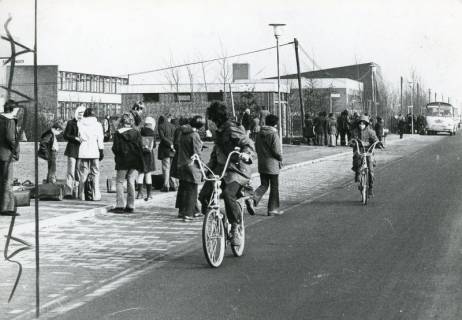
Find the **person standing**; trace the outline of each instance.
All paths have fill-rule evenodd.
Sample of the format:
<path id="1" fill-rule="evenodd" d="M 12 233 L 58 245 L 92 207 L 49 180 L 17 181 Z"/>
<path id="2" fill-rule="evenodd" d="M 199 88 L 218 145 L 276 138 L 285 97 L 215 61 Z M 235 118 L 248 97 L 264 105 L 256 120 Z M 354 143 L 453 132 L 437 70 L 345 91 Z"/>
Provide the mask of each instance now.
<path id="1" fill-rule="evenodd" d="M 104 141 L 105 142 L 107 142 L 111 140 L 111 135 L 112 137 L 111 130 L 111 119 L 109 115 L 108 115 L 104 118 L 103 123 Z"/>
<path id="2" fill-rule="evenodd" d="M 330 113 L 328 118 L 327 121 L 327 125 L 328 143 L 329 147 L 335 147 L 337 143 L 336 144 L 337 136 L 337 121 L 333 113 Z"/>
<path id="3" fill-rule="evenodd" d="M 155 129 L 155 122 L 154 118 L 150 117 L 146 117 L 143 128 L 141 128 L 140 132 L 142 140 L 142 149 L 143 153 L 142 156 L 144 164 L 144 171 L 140 171 L 137 180 L 137 184 L 138 192 L 136 198 L 140 199 L 144 197 L 142 190 L 144 181 L 146 188 L 146 196 L 145 201 L 152 199 L 152 176 L 156 170 L 155 157 L 155 150 L 156 144 L 154 127 Z"/>
<path id="4" fill-rule="evenodd" d="M 338 132 L 340 136 L 340 142 L 341 146 L 346 146 L 347 142 L 348 140 L 349 142 L 350 134 L 350 126 L 349 115 L 348 110 L 345 109 L 341 114 L 339 118 L 338 117 L 337 126 Z"/>
<path id="5" fill-rule="evenodd" d="M 384 137 L 384 122 L 383 118 L 379 117 L 377 117 L 377 120 L 374 129 L 379 140 L 379 141 L 383 142 L 382 141 Z"/>
<path id="6" fill-rule="evenodd" d="M 266 118 L 270 113 L 266 106 L 262 106 L 259 115 L 260 123 L 260 126 L 262 126 L 266 125 Z"/>
<path id="7" fill-rule="evenodd" d="M 158 132 L 160 140 L 158 151 L 158 158 L 162 163 L 162 171 L 164 182 L 161 192 L 176 191 L 176 185 L 174 179 L 170 175 L 170 170 L 173 158 L 175 154 L 175 150 L 173 142 L 175 129 L 176 129 L 174 125 L 170 123 L 170 118 L 168 115 L 167 117 L 161 116 L 158 121 Z"/>
<path id="8" fill-rule="evenodd" d="M 15 101 L 10 99 L 4 105 L 4 112 L 0 114 L 0 215 L 5 216 L 19 215 L 16 212 L 15 199 L 11 187 L 13 180 L 13 162 L 18 161 L 19 159 L 19 144 L 17 140 L 17 122 L 15 108 L 16 110 L 18 106 Z"/>
<path id="9" fill-rule="evenodd" d="M 266 126 L 262 127 L 257 137 L 255 146 L 258 157 L 258 171 L 260 175 L 261 185 L 256 190 L 253 197 L 254 205 L 257 206 L 263 196 L 270 187 L 270 191 L 268 203 L 268 215 L 282 214 L 283 212 L 279 210 L 279 175 L 282 164 L 281 144 L 278 135 L 277 127 L 279 119 L 277 116 L 271 114 L 266 117 Z"/>
<path id="10" fill-rule="evenodd" d="M 48 162 L 47 183 L 56 183 L 56 169 L 57 155 L 59 147 L 57 136 L 61 134 L 63 130 L 61 123 L 57 122 L 56 121 L 50 129 L 43 133 L 40 140 L 40 144 L 38 152 L 38 157 L 47 161 Z"/>
<path id="11" fill-rule="evenodd" d="M 183 218 L 184 222 L 192 220 L 195 216 L 201 214 L 196 212 L 196 206 L 198 195 L 198 187 L 202 180 L 202 175 L 198 162 L 191 163 L 191 158 L 194 154 L 201 155 L 202 145 L 202 141 L 197 131 L 205 124 L 202 116 L 195 116 L 191 119 L 189 124 L 180 127 L 181 133 L 178 140 L 178 148 L 177 152 L 178 156 L 177 167 L 177 173 L 179 180 L 179 185 L 176 202 L 176 206 L 179 210 L 178 217 Z"/>
<path id="12" fill-rule="evenodd" d="M 251 128 L 251 132 L 250 136 L 253 141 L 255 141 L 257 135 L 261 128 L 260 124 L 260 120 L 258 117 L 254 117 L 252 120 Z"/>
<path id="13" fill-rule="evenodd" d="M 314 132 L 314 126 L 313 119 L 311 114 L 307 114 L 305 119 L 304 134 L 304 138 L 306 139 L 306 143 L 309 145 L 315 145 L 315 138 L 316 136 Z"/>
<path id="14" fill-rule="evenodd" d="M 93 176 L 94 186 L 94 193 L 93 200 L 97 201 L 101 200 L 101 196 L 99 184 L 100 168 L 100 162 L 104 157 L 104 137 L 102 125 L 97 120 L 96 115 L 92 108 L 87 108 L 83 114 L 83 118 L 78 123 L 78 131 L 81 143 L 79 148 L 78 161 L 78 175 L 79 183 L 78 192 L 80 200 L 85 200 L 85 184 L 90 174 Z"/>
<path id="15" fill-rule="evenodd" d="M 400 113 L 398 117 L 398 132 L 400 136 L 400 139 L 403 139 L 403 135 L 405 131 L 407 123 L 406 124 L 406 120 L 402 114 Z"/>
<path id="16" fill-rule="evenodd" d="M 78 131 L 78 123 L 83 117 L 86 108 L 81 105 L 76 108 L 74 116 L 74 119 L 68 121 L 65 128 L 63 135 L 64 139 L 68 142 L 64 154 L 67 158 L 66 190 L 65 194 L 65 198 L 70 199 L 74 198 L 74 194 L 78 192 L 74 192 L 76 188 L 76 173 L 77 169 L 76 165 L 79 154 L 79 149 L 81 141 Z"/>
<path id="17" fill-rule="evenodd" d="M 250 113 L 250 109 L 248 108 L 246 108 L 243 114 L 241 121 L 241 123 L 244 128 L 247 135 L 248 136 L 250 137 L 251 127 L 252 123 L 252 119 Z"/>
<path id="18" fill-rule="evenodd" d="M 135 121 L 133 115 L 127 112 L 122 115 L 121 122 L 121 128 L 116 131 L 114 135 L 114 142 L 112 148 L 115 157 L 116 181 L 116 207 L 109 211 L 115 213 L 132 213 L 134 210 L 135 194 L 135 181 L 139 172 L 144 172 L 143 153 L 143 147 L 142 138 L 140 133 L 135 127 Z M 123 184 L 126 179 L 127 183 L 127 197 L 126 206 L 124 203 L 124 189 Z"/>

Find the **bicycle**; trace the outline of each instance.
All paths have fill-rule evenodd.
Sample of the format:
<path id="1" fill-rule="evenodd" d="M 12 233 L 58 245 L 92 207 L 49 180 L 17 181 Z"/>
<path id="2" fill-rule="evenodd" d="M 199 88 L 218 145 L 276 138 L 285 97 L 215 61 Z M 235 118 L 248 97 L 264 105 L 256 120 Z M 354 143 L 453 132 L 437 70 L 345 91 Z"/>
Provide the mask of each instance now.
<path id="1" fill-rule="evenodd" d="M 358 188 L 361 193 L 361 202 L 366 206 L 369 198 L 368 192 L 370 175 L 370 170 L 368 164 L 367 157 L 371 157 L 371 161 L 373 159 L 375 148 L 379 143 L 383 149 L 384 148 L 383 144 L 379 141 L 374 142 L 365 152 L 365 148 L 360 140 L 352 139 L 350 143 L 355 143 L 356 147 L 356 151 L 360 157 L 361 165 L 359 169 L 359 183 Z"/>
<path id="2" fill-rule="evenodd" d="M 245 244 L 245 231 L 243 209 L 242 201 L 248 197 L 240 197 L 238 202 L 240 210 L 240 223 L 238 229 L 241 241 L 240 245 L 233 245 L 231 242 L 231 225 L 228 221 L 226 214 L 222 213 L 220 206 L 221 182 L 229 165 L 230 159 L 233 155 L 243 155 L 237 149 L 229 154 L 225 165 L 221 175 L 215 174 L 200 158 L 196 153 L 191 158 L 193 162 L 197 161 L 205 181 L 212 181 L 214 186 L 212 194 L 204 218 L 202 230 L 202 241 L 204 254 L 207 261 L 210 266 L 216 268 L 220 266 L 223 260 L 226 247 L 230 242 L 232 252 L 234 256 L 239 257 L 243 255 Z M 207 171 L 211 175 L 206 175 Z"/>

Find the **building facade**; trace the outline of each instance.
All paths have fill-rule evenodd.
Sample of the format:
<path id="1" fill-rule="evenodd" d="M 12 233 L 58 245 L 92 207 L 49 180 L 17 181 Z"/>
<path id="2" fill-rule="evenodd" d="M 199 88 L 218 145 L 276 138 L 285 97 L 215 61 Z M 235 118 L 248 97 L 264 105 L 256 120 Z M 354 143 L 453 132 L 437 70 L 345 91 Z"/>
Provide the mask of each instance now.
<path id="1" fill-rule="evenodd" d="M 154 117 L 169 114 L 174 118 L 189 117 L 196 114 L 205 115 L 207 109 L 213 101 L 223 101 L 231 111 L 234 105 L 234 114 L 239 118 L 242 111 L 246 108 L 250 108 L 252 113 L 256 114 L 258 110 L 267 108 L 271 113 L 278 114 L 278 105 L 277 82 L 271 81 L 251 82 L 236 82 L 223 86 L 223 84 L 195 84 L 191 86 L 191 84 L 168 85 L 164 84 L 151 85 L 149 84 L 130 84 L 126 86 L 121 86 L 120 90 L 122 97 L 122 104 L 124 108 L 128 108 L 138 101 L 143 101 L 146 108 L 145 113 Z M 287 133 L 289 119 L 288 102 L 290 91 L 289 87 L 283 85 L 281 88 L 281 101 L 282 109 L 283 131 Z"/>
<path id="2" fill-rule="evenodd" d="M 92 74 L 64 71 L 59 69 L 58 65 L 40 65 L 38 68 L 38 98 L 40 113 L 48 119 L 59 120 L 67 120 L 72 119 L 74 115 L 74 111 L 78 105 L 83 105 L 95 108 L 97 115 L 101 118 L 108 115 L 114 116 L 120 113 L 122 109 L 121 102 L 121 96 L 119 90 L 120 86 L 128 84 L 128 78 L 115 77 Z M 12 88 L 33 98 L 34 86 L 34 66 L 15 66 L 15 72 L 13 78 Z M 6 70 L 5 78 L 8 82 L 9 67 Z M 22 100 L 13 94 L 12 99 Z"/>

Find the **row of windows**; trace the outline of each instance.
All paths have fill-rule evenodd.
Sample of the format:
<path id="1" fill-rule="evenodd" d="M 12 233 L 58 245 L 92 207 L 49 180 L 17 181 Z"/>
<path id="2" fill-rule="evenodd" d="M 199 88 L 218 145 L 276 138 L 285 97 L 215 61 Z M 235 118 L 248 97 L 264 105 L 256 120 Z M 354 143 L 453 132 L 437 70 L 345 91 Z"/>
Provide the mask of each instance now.
<path id="1" fill-rule="evenodd" d="M 70 120 L 74 118 L 76 108 L 81 105 L 88 107 L 92 107 L 95 111 L 98 118 L 102 118 L 106 116 L 116 116 L 121 114 L 122 108 L 121 104 L 96 103 L 67 102 L 58 102 L 57 110 L 56 114 L 58 119 L 65 120 Z"/>
<path id="2" fill-rule="evenodd" d="M 149 103 L 160 102 L 160 94 L 158 93 L 147 93 L 143 94 L 143 100 L 144 102 Z M 174 101 L 177 102 L 190 102 L 192 101 L 191 97 L 191 93 L 174 93 Z M 223 92 L 211 92 L 207 93 L 207 101 L 222 101 L 223 99 Z M 171 96 L 173 94 L 171 93 L 166 93 L 165 95 Z"/>
<path id="3" fill-rule="evenodd" d="M 84 74 L 60 71 L 59 70 L 58 81 L 58 90 L 75 91 L 84 92 L 107 93 L 117 93 L 118 86 L 128 84 L 128 79 L 124 78 L 119 78 L 96 75 Z"/>

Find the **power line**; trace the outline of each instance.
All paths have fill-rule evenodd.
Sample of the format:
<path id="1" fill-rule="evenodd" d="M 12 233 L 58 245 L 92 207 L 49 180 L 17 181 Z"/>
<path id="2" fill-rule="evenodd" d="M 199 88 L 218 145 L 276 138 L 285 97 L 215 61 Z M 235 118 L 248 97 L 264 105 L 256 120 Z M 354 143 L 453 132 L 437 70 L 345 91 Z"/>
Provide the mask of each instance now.
<path id="1" fill-rule="evenodd" d="M 237 57 L 251 54 L 265 51 L 270 50 L 276 48 L 276 46 L 272 46 L 265 48 L 251 51 L 223 57 L 206 60 L 198 61 L 190 63 L 186 63 L 184 64 L 167 67 L 150 70 L 133 73 L 129 73 L 128 76 L 131 76 L 144 74 L 151 73 L 168 70 L 178 68 L 194 65 L 212 62 L 221 60 L 226 59 L 234 58 Z M 281 47 L 295 43 L 292 41 L 287 43 L 279 45 Z"/>

